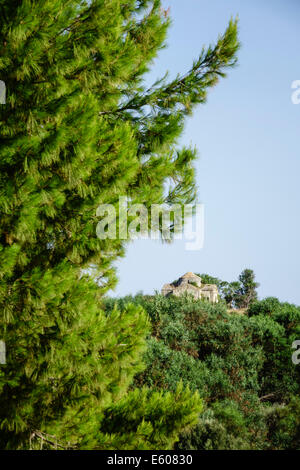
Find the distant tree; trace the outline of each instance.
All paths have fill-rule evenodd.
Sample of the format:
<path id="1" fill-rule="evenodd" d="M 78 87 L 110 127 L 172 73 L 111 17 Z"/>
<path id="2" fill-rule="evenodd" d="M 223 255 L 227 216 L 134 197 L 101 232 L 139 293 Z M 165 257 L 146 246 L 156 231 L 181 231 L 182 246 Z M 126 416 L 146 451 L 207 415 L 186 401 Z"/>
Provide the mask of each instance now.
<path id="1" fill-rule="evenodd" d="M 224 282 L 222 288 L 222 295 L 225 301 L 229 308 L 233 308 L 237 305 L 239 298 L 239 294 L 241 287 L 241 285 L 239 281 L 235 281 L 233 282 Z"/>
<path id="2" fill-rule="evenodd" d="M 229 308 L 248 308 L 251 303 L 257 299 L 257 292 L 256 290 L 259 284 L 255 282 L 255 276 L 254 272 L 250 269 L 245 269 L 240 275 L 238 281 L 229 282 L 221 280 L 208 274 L 199 274 L 202 280 L 202 284 L 213 284 L 217 285 L 219 292 L 220 298 L 224 300 Z"/>
<path id="3" fill-rule="evenodd" d="M 255 275 L 253 270 L 249 269 L 244 269 L 239 277 L 240 288 L 237 289 L 236 294 L 235 301 L 236 305 L 240 308 L 248 308 L 257 298 L 257 289 L 260 285 L 255 280 Z"/>

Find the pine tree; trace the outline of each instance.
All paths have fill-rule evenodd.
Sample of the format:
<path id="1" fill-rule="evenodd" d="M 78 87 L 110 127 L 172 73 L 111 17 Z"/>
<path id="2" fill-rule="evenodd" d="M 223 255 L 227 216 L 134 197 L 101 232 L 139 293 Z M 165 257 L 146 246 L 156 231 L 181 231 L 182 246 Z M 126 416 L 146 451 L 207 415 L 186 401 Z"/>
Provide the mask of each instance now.
<path id="1" fill-rule="evenodd" d="M 257 289 L 260 285 L 255 280 L 255 273 L 250 269 L 246 269 L 242 271 L 239 277 L 240 288 L 237 290 L 236 301 L 237 306 L 241 308 L 248 308 L 257 298 Z"/>
<path id="2" fill-rule="evenodd" d="M 141 367 L 140 358 L 147 332 L 147 321 L 141 309 L 132 306 L 107 317 L 101 309 L 101 296 L 117 282 L 112 262 L 124 254 L 125 240 L 100 240 L 96 235 L 96 209 L 101 204 L 109 203 L 117 206 L 120 193 L 148 207 L 154 203 L 185 203 L 194 201 L 196 196 L 193 163 L 197 151 L 188 148 L 178 149 L 176 143 L 182 131 L 185 117 L 200 103 L 205 103 L 208 90 L 235 64 L 238 46 L 236 21 L 232 21 L 215 46 L 204 49 L 187 73 L 169 81 L 165 78 L 146 90 L 143 80 L 159 50 L 163 47 L 170 21 L 159 0 L 2 0 L 0 7 L 0 78 L 6 85 L 6 104 L 0 107 L 0 337 L 6 342 L 7 364 L 0 367 L 0 448 L 25 448 L 38 446 L 88 448 L 106 447 L 103 436 L 110 442 L 109 434 L 126 434 L 120 420 L 118 429 L 105 428 L 105 411 L 121 400 L 126 400 L 127 389 L 134 375 Z M 191 396 L 181 423 L 193 422 L 195 411 L 200 409 L 199 401 Z M 98 280 L 98 286 L 85 272 L 91 266 Z M 176 399 L 187 404 L 186 392 L 182 391 Z M 175 411 L 171 418 L 176 430 L 180 425 Z M 119 438 L 112 445 L 126 448 L 126 442 Z"/>

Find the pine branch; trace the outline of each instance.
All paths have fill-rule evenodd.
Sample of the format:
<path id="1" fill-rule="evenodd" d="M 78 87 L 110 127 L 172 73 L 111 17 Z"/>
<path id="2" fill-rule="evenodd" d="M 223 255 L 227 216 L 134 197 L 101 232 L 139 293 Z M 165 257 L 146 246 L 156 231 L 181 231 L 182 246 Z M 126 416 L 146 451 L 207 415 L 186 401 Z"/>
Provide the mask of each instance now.
<path id="1" fill-rule="evenodd" d="M 70 443 L 68 445 L 64 445 L 58 442 L 56 436 L 50 435 L 45 433 L 41 431 L 35 430 L 30 435 L 30 450 L 32 450 L 32 440 L 36 437 L 40 439 L 41 439 L 41 450 L 43 447 L 43 442 L 44 442 L 50 445 L 55 448 L 55 449 L 60 448 L 64 450 L 72 450 L 76 449 L 76 446 L 71 446 Z"/>

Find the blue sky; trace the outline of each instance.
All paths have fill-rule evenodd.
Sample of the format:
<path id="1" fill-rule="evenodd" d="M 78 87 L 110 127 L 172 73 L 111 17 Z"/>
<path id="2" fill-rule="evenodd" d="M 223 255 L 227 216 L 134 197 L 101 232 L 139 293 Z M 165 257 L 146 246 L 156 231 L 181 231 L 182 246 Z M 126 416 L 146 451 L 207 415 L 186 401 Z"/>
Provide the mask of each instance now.
<path id="1" fill-rule="evenodd" d="M 128 247 L 126 257 L 117 263 L 119 283 L 113 295 L 123 295 L 140 291 L 151 293 L 188 271 L 205 272 L 225 280 L 235 280 L 244 268 L 253 268 L 260 283 L 259 297 L 275 296 L 284 301 L 300 304 L 300 252 L 299 248 L 300 230 L 300 191 L 299 187 L 300 167 L 299 142 L 300 120 L 300 105 L 293 105 L 291 99 L 291 85 L 294 80 L 300 80 L 299 52 L 300 34 L 300 2 L 296 0 L 164 0 L 165 7 L 171 6 L 172 27 L 169 32 L 168 47 L 160 53 L 148 78 L 152 81 L 169 71 L 171 77 L 187 70 L 204 45 L 215 41 L 218 35 L 224 31 L 230 17 L 238 15 L 242 47 L 239 53 L 239 65 L 209 93 L 207 104 L 200 106 L 187 122 L 181 144 L 197 146 L 200 157 L 196 165 L 199 200 L 205 205 L 205 241 L 203 249 L 198 251 L 186 251 L 184 241 L 177 240 L 171 245 L 162 244 L 158 241 L 140 240 L 132 242 Z"/>

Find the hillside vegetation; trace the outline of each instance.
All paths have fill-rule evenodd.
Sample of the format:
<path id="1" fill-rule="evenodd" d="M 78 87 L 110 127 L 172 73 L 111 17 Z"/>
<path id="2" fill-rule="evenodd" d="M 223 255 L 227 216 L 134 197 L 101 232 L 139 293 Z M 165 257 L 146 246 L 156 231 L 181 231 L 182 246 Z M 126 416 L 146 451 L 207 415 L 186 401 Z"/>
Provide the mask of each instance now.
<path id="1" fill-rule="evenodd" d="M 144 355 L 144 370 L 135 376 L 133 388 L 149 387 L 158 391 L 175 391 L 180 382 L 194 391 L 198 391 L 203 401 L 203 410 L 200 414 L 196 426 L 182 433 L 176 445 L 178 449 L 300 449 L 300 367 L 292 362 L 292 343 L 300 337 L 300 307 L 286 303 L 281 303 L 275 298 L 253 301 L 249 307 L 242 312 L 228 309 L 224 300 L 215 305 L 186 296 L 179 297 L 147 296 L 139 294 L 118 299 L 105 299 L 105 309 L 108 315 L 117 306 L 122 309 L 129 303 L 141 305 L 151 319 L 152 331 L 147 340 L 147 349 Z"/>

